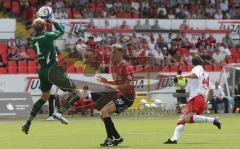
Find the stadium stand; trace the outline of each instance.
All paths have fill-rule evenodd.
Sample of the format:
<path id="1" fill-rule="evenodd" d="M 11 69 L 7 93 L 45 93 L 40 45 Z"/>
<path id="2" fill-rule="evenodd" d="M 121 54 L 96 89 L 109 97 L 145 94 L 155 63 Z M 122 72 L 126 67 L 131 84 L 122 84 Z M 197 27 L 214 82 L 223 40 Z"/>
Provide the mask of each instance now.
<path id="1" fill-rule="evenodd" d="M 112 32 L 119 32 L 119 35 L 105 35 L 104 33 L 106 29 L 96 29 L 94 24 L 87 28 L 87 32 L 92 32 L 92 39 L 82 41 L 88 46 L 92 56 L 86 62 L 90 64 L 94 64 L 98 63 L 101 67 L 105 67 L 103 71 L 112 72 L 109 67 L 110 53 L 109 47 L 114 43 L 112 38 L 119 41 L 123 44 L 131 44 L 134 48 L 128 47 L 128 51 L 129 57 L 127 57 L 134 65 L 134 70 L 138 72 L 156 72 L 160 71 L 167 72 L 176 72 L 179 68 L 183 71 L 190 71 L 192 67 L 190 62 L 195 46 L 198 48 L 196 52 L 204 58 L 207 57 L 211 57 L 206 62 L 205 69 L 208 71 L 220 71 L 223 65 L 229 63 L 235 63 L 240 61 L 240 49 L 237 47 L 231 47 L 223 48 L 224 46 L 220 43 L 216 43 L 216 40 L 212 37 L 205 35 L 206 40 L 199 37 L 197 44 L 195 45 L 190 40 L 183 42 L 186 39 L 184 35 L 185 32 L 191 32 L 194 30 L 189 30 L 189 26 L 183 24 L 180 31 L 179 37 L 171 39 L 169 48 L 169 39 L 164 38 L 159 35 L 159 37 L 154 37 L 150 35 L 144 35 L 144 34 L 136 39 L 134 33 L 131 35 L 126 37 L 121 33 L 126 32 L 133 32 L 133 29 L 107 29 Z M 146 18 L 193 19 L 213 19 L 220 16 L 223 17 L 219 19 L 239 19 L 240 14 L 239 3 L 233 0 L 223 1 L 216 1 L 216 4 L 211 1 L 202 1 L 198 0 L 192 1 L 178 1 L 176 4 L 171 1 L 162 0 L 156 1 L 127 0 L 114 1 L 110 0 L 105 1 L 101 0 L 87 0 L 83 1 L 71 0 L 46 1 L 28 0 L 3 0 L 5 1 L 0 1 L 2 9 L 5 13 L 9 12 L 19 16 L 24 19 L 27 25 L 31 24 L 31 20 L 35 17 L 36 11 L 43 5 L 47 5 L 53 8 L 55 17 L 60 19 L 97 18 Z M 7 64 L 7 68 L 1 68 L 0 73 L 36 73 L 38 67 L 33 59 L 35 59 L 35 52 L 27 45 L 25 50 L 29 59 L 24 61 L 11 62 L 9 55 L 11 50 L 9 48 L 6 42 L 0 42 L 0 50 L 3 62 Z M 67 72 L 72 73 L 83 73 L 85 68 L 74 65 L 68 68 Z M 160 53 L 152 52 L 150 38 L 159 46 Z M 230 54 L 224 56 L 222 49 L 226 50 L 230 50 Z M 219 57 L 215 57 L 219 51 L 223 55 L 221 60 Z M 209 52 L 205 55 L 202 53 L 209 50 L 213 47 L 213 51 Z M 103 36 L 104 40 L 99 41 L 95 40 L 101 37 L 100 36 Z M 138 57 L 137 63 L 131 56 Z M 159 57 L 156 59 L 150 60 L 151 57 Z M 103 32 L 102 34 L 96 35 L 98 32 Z M 224 5 L 228 7 L 226 8 L 220 7 Z M 217 10 L 221 10 L 219 15 Z M 215 9 L 210 11 L 209 8 Z M 146 63 L 146 65 L 141 64 Z"/>

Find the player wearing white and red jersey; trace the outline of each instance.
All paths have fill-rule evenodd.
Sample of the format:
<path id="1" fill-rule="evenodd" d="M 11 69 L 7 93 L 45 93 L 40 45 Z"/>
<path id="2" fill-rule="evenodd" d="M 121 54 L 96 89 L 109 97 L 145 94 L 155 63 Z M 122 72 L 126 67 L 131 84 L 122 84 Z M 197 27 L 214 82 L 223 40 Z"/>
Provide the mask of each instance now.
<path id="1" fill-rule="evenodd" d="M 193 79 L 191 80 L 190 89 L 190 94 L 187 106 L 185 111 L 180 117 L 177 123 L 177 128 L 176 126 L 175 131 L 172 137 L 165 142 L 163 143 L 168 144 L 177 144 L 177 141 L 181 135 L 184 129 L 185 125 L 185 123 L 212 123 L 219 129 L 221 129 L 221 124 L 218 118 L 207 117 L 200 115 L 205 111 L 206 107 L 206 99 L 205 101 L 209 88 L 209 76 L 202 66 L 203 62 L 201 58 L 197 56 L 192 59 L 192 62 L 194 66 L 194 67 L 191 72 L 191 73 L 184 75 L 178 76 L 176 77 L 181 78 L 183 77 Z"/>

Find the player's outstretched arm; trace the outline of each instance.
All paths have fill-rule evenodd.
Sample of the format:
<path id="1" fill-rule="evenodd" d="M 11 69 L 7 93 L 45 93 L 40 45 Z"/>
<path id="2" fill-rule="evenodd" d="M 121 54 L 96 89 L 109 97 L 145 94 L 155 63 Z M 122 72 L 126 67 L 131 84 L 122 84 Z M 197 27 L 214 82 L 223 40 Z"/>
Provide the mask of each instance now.
<path id="1" fill-rule="evenodd" d="M 190 74 L 186 74 L 177 76 L 179 78 L 184 78 L 197 79 L 199 77 L 194 73 L 188 73 Z"/>
<path id="2" fill-rule="evenodd" d="M 49 22 L 53 22 L 52 23 L 56 30 L 51 32 L 48 32 L 49 37 L 53 40 L 55 40 L 60 37 L 64 34 L 64 30 L 62 25 L 55 20 L 54 16 L 53 16 L 47 20 L 51 21 Z"/>
<path id="3" fill-rule="evenodd" d="M 170 74 L 158 73 L 160 77 L 176 77 L 176 75 L 174 74 Z"/>
<path id="4" fill-rule="evenodd" d="M 106 78 L 100 75 L 95 76 L 97 77 L 97 81 L 98 81 L 104 84 L 109 84 L 114 85 L 115 83 L 115 81 L 106 79 Z"/>

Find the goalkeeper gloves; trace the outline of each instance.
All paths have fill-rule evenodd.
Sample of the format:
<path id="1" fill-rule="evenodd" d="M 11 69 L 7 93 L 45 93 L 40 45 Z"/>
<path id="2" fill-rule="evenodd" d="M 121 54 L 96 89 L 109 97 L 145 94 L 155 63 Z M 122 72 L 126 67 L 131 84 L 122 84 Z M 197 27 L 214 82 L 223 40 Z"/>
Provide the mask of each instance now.
<path id="1" fill-rule="evenodd" d="M 56 22 L 56 20 L 53 14 L 47 19 L 51 22 Z"/>

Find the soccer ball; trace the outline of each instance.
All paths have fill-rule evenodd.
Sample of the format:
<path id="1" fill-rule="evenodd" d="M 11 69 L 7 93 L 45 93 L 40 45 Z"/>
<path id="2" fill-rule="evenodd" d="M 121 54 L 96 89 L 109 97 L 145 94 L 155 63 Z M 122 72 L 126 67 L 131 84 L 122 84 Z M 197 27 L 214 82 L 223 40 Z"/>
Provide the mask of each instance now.
<path id="1" fill-rule="evenodd" d="M 52 8 L 45 6 L 44 6 L 40 8 L 37 13 L 37 17 L 41 18 L 45 20 L 48 20 L 51 16 L 52 18 L 52 12 L 53 14 L 52 9 Z"/>

